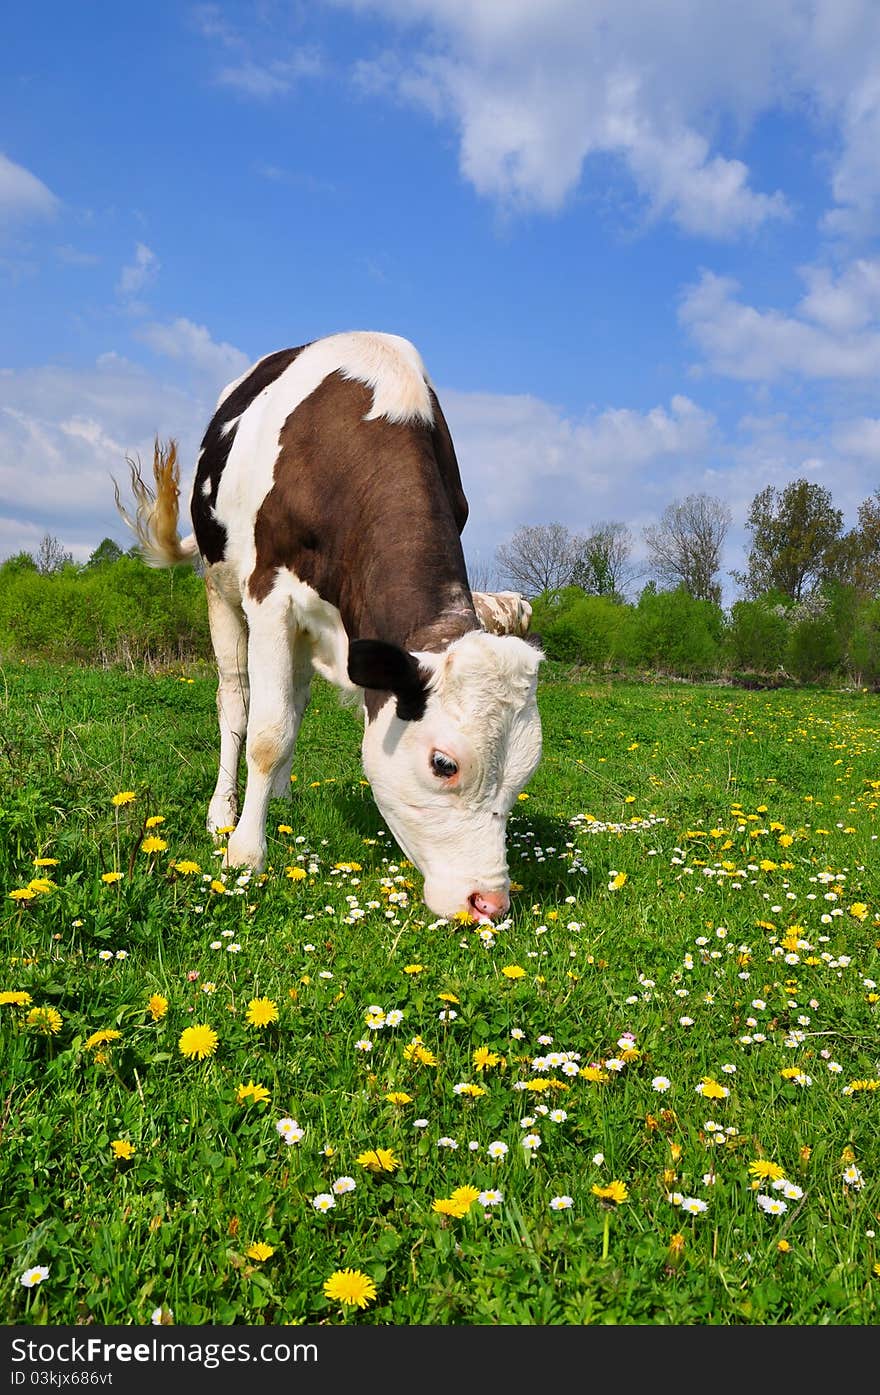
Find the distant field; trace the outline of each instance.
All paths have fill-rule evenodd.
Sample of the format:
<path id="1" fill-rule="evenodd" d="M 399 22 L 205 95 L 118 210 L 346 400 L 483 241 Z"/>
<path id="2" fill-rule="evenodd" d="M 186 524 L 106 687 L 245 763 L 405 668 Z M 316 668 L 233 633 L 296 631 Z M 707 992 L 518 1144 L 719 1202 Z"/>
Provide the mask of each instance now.
<path id="1" fill-rule="evenodd" d="M 217 754 L 213 677 L 151 677 L 11 664 L 0 672 L 0 869 L 2 876 L 0 1240 L 3 1323 L 202 1324 L 872 1324 L 880 1320 L 880 823 L 880 709 L 869 694 L 579 682 L 548 669 L 540 690 L 546 754 L 509 827 L 514 911 L 492 934 L 432 919 L 419 900 L 419 880 L 384 829 L 360 770 L 358 722 L 320 682 L 302 728 L 290 801 L 272 804 L 267 875 L 227 875 L 203 828 Z"/>

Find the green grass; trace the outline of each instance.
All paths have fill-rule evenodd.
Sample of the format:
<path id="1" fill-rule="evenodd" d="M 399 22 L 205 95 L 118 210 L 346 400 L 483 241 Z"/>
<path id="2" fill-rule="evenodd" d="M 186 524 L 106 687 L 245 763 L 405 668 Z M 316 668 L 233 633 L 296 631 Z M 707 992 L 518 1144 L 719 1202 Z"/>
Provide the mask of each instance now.
<path id="1" fill-rule="evenodd" d="M 20 666 L 0 673 L 1 993 L 28 993 L 23 1004 L 0 1000 L 3 1093 L 0 1108 L 0 1301 L 5 1324 L 146 1323 L 163 1303 L 185 1324 L 873 1324 L 880 1318 L 880 1089 L 846 1086 L 880 1078 L 877 831 L 880 725 L 876 700 L 860 693 L 578 683 L 547 667 L 540 691 L 545 757 L 509 827 L 514 909 L 488 944 L 469 926 L 435 921 L 419 901 L 419 880 L 385 831 L 360 772 L 358 722 L 320 682 L 301 732 L 291 801 L 272 804 L 267 876 L 225 875 L 203 826 L 216 768 L 214 681 Z M 348 1266 L 373 1278 L 377 1294 L 362 1311 L 324 1298 L 324 1280 Z M 462 1185 L 503 1194 L 499 1203 L 446 1217 L 432 1207 Z M 766 1180 L 755 1190 L 751 1164 L 776 1163 L 789 1185 L 785 1213 L 765 1214 L 756 1197 L 787 1198 Z M 203 1062 L 181 1054 L 180 1033 L 197 1023 L 212 1027 L 220 1044 Z M 344 1175 L 357 1184 L 323 1215 L 311 1203 Z M 278 1006 L 277 1022 L 248 1025 L 248 1003 L 266 996 Z M 373 1149 L 393 1149 L 395 1170 L 375 1174 L 356 1160 Z M 368 1027 L 369 1007 L 403 1014 L 397 1026 Z M 283 1116 L 297 1119 L 303 1138 L 287 1145 L 275 1126 Z M 628 1189 L 619 1205 L 593 1192 L 617 1180 Z M 43 875 L 55 884 L 24 899 L 9 896 Z M 730 1092 L 721 1099 L 696 1092 L 704 1076 Z M 30 1289 L 19 1276 L 38 1264 L 50 1274 Z M 407 1058 L 417 1035 L 436 1065 Z M 237 1096 L 251 1081 L 269 1093 L 265 1102 Z M 169 1000 L 157 1021 L 146 1006 L 154 993 Z M 496 1062 L 480 1072 L 472 1053 L 483 1046 Z M 130 1161 L 113 1158 L 114 1140 L 133 1145 Z M 274 1249 L 263 1261 L 246 1253 L 258 1241 Z M 111 1042 L 86 1045 L 95 1031 L 119 1032 Z M 486 1149 L 497 1140 L 509 1151 L 494 1163 Z M 531 1156 L 520 1141 L 530 1132 L 542 1139 Z M 693 1215 L 673 1197 L 707 1203 Z M 543 1072 L 533 1060 L 560 1052 Z M 168 847 L 142 851 L 149 835 Z"/>

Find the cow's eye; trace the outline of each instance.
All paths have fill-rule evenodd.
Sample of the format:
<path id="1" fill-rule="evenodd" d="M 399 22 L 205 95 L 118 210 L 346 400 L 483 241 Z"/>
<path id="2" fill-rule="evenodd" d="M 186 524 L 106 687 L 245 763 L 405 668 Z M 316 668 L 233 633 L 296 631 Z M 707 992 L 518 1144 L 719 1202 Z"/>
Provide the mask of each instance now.
<path id="1" fill-rule="evenodd" d="M 450 779 L 458 773 L 458 765 L 454 759 L 443 752 L 436 750 L 431 754 L 431 769 L 433 774 L 439 778 Z"/>

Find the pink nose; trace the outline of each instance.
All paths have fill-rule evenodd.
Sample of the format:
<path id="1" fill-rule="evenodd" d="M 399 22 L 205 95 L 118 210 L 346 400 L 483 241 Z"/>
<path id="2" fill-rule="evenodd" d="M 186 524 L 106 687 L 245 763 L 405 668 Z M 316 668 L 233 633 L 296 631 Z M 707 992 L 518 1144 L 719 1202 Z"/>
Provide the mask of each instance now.
<path id="1" fill-rule="evenodd" d="M 474 892 L 468 899 L 469 913 L 472 919 L 479 921 L 495 918 L 504 914 L 509 909 L 509 898 L 504 892 Z"/>

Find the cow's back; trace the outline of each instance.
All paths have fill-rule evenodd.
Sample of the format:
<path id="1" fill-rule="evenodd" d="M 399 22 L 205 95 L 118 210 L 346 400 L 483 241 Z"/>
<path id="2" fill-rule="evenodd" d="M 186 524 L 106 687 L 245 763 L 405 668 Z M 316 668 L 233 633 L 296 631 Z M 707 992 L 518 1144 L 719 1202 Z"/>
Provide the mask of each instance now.
<path id="1" fill-rule="evenodd" d="M 399 617 L 416 628 L 427 621 L 437 592 L 467 583 L 459 536 L 467 516 L 467 505 L 448 428 L 418 352 L 408 341 L 392 335 L 355 332 L 333 336 L 268 356 L 223 392 L 203 441 L 190 505 L 200 552 L 255 602 L 267 598 L 282 568 L 338 609 L 359 635 L 383 632 Z"/>

